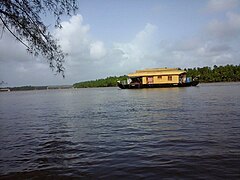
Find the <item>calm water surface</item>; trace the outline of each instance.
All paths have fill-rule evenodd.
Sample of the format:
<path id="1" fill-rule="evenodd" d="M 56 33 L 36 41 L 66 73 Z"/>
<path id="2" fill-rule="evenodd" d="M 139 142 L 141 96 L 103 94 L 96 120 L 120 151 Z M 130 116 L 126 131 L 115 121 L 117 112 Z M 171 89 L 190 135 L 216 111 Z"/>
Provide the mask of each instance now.
<path id="1" fill-rule="evenodd" d="M 197 87 L 130 90 L 121 90 L 117 88 L 107 88 L 64 90 L 52 90 L 0 93 L 0 179 L 50 179 L 54 178 L 111 179 L 233 179 L 240 179 L 240 83 L 217 83 L 215 84 L 201 84 Z"/>

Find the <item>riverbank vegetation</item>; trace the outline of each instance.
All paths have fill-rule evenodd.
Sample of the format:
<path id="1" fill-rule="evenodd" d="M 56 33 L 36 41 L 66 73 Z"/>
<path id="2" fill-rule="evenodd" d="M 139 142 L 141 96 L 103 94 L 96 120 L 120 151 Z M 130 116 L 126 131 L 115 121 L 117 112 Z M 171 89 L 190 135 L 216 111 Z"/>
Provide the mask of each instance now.
<path id="1" fill-rule="evenodd" d="M 81 82 L 73 84 L 73 87 L 76 88 L 81 88 L 98 87 L 112 87 L 116 86 L 118 80 L 119 81 L 126 80 L 127 78 L 127 76 L 123 75 L 125 76 L 121 76 L 117 77 L 117 76 L 112 77 L 108 77 L 104 79 L 100 79 L 89 81 Z"/>
<path id="2" fill-rule="evenodd" d="M 233 82 L 240 81 L 240 65 L 233 65 L 219 66 L 215 65 L 212 67 L 208 67 L 208 66 L 200 68 L 193 68 L 183 69 L 187 71 L 187 76 L 192 77 L 200 76 L 199 77 L 199 81 L 202 82 L 208 83 L 211 82 Z"/>
<path id="3" fill-rule="evenodd" d="M 240 65 L 234 65 L 218 66 L 216 65 L 212 67 L 205 66 L 207 67 L 187 68 L 183 69 L 188 72 L 187 73 L 187 77 L 194 77 L 199 76 L 199 81 L 207 83 L 212 82 L 233 82 L 240 81 Z M 116 86 L 118 80 L 122 81 L 127 79 L 126 75 L 122 76 L 120 76 L 108 77 L 104 79 L 100 79 L 76 83 L 72 86 L 75 88 L 79 88 L 100 87 L 112 87 Z"/>

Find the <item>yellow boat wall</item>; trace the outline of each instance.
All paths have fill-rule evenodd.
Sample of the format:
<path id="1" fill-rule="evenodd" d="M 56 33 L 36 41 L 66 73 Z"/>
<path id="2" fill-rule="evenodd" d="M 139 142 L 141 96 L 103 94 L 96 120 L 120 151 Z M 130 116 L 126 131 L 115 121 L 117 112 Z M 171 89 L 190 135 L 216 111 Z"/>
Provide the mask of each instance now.
<path id="1" fill-rule="evenodd" d="M 186 79 L 186 71 L 180 70 L 173 68 L 154 68 L 156 69 L 152 69 L 138 70 L 134 73 L 129 74 L 128 76 L 131 78 L 141 78 L 142 80 L 142 84 L 174 84 L 179 83 L 180 78 L 178 77 L 182 76 L 184 82 Z"/>
<path id="2" fill-rule="evenodd" d="M 153 80 L 152 83 L 150 82 L 152 81 L 148 81 L 148 78 L 150 77 L 142 77 L 142 84 L 168 84 L 168 83 L 170 84 L 175 83 L 179 83 L 179 76 L 177 75 L 174 75 L 170 76 L 153 76 Z"/>

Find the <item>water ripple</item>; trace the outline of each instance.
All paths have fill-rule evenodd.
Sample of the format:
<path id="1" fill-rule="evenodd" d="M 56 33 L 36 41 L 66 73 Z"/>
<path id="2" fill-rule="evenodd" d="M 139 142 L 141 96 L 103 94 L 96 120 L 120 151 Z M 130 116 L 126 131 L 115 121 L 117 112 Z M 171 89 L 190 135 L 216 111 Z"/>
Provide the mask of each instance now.
<path id="1" fill-rule="evenodd" d="M 0 124 L 0 179 L 127 179 L 240 179 L 239 169 L 240 165 L 240 123 L 239 119 L 240 115 L 239 106 L 240 99 L 239 92 L 240 84 L 232 86 L 226 85 L 202 85 L 198 88 L 182 88 L 122 91 L 115 88 L 95 89 L 86 89 L 63 91 L 41 91 L 37 93 L 29 92 L 22 92 L 11 93 L 4 96 L 0 93 Z M 217 87 L 219 91 L 214 91 L 213 87 Z"/>

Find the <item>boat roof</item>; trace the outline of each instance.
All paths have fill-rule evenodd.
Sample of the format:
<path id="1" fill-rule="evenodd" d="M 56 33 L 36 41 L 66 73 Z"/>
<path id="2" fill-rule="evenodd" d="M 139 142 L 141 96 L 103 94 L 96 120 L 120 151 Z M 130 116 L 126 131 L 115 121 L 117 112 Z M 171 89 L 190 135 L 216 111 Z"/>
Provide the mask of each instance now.
<path id="1" fill-rule="evenodd" d="M 139 77 L 150 76 L 154 76 L 171 75 L 178 75 L 186 73 L 187 72 L 183 70 L 179 70 L 178 68 L 150 68 L 152 69 L 136 70 L 136 72 L 128 74 L 129 77 Z"/>

